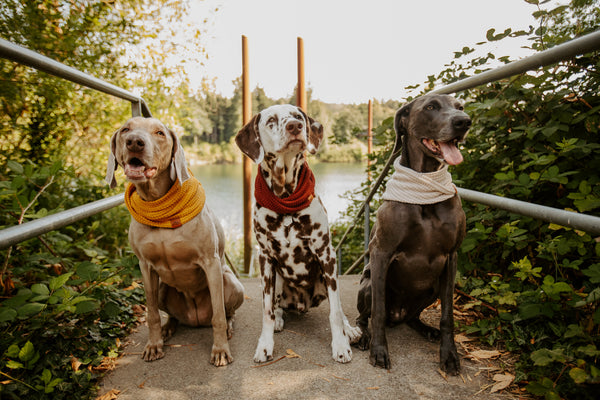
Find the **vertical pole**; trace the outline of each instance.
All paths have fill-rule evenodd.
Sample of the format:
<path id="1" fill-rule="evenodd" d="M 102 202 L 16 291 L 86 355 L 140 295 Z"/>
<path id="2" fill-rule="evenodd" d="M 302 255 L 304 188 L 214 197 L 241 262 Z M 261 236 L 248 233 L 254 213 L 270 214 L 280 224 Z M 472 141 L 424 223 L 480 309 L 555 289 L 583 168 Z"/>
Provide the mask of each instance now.
<path id="1" fill-rule="evenodd" d="M 297 97 L 296 105 L 302 109 L 307 113 L 307 101 L 305 84 L 304 61 L 304 46 L 302 38 L 298 37 L 297 40 L 297 48 L 298 70 Z"/>
<path id="2" fill-rule="evenodd" d="M 371 180 L 371 173 L 370 169 L 371 163 L 370 157 L 372 152 L 372 131 L 373 117 L 372 100 L 369 100 L 368 105 L 368 130 L 367 134 L 368 142 L 368 166 L 367 164 L 368 172 L 368 182 L 370 188 Z M 370 231 L 370 207 L 368 203 L 365 205 L 364 238 L 364 249 L 368 250 L 369 245 Z M 364 265 L 367 265 L 369 261 L 369 256 L 367 253 L 364 257 Z"/>
<path id="3" fill-rule="evenodd" d="M 244 273 L 248 274 L 250 270 L 250 264 L 252 257 L 252 242 L 251 237 L 252 217 L 251 188 L 252 166 L 250 158 L 245 155 L 243 157 L 243 225 L 244 247 Z M 252 110 L 250 89 L 249 76 L 248 46 L 247 41 L 247 37 L 242 35 L 242 64 L 243 69 L 242 74 L 242 113 L 243 125 L 247 124 L 252 119 Z"/>

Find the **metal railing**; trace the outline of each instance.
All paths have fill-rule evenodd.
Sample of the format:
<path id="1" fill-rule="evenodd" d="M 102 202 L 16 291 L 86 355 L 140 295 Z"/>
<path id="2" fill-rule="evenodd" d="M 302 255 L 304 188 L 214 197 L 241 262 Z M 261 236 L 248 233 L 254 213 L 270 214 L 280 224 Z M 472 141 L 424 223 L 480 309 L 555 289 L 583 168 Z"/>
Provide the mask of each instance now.
<path id="1" fill-rule="evenodd" d="M 142 98 L 126 90 L 89 75 L 25 48 L 0 38 L 0 57 L 34 68 L 52 75 L 131 102 L 132 108 L 132 116 L 139 116 L 150 117 L 151 113 Z M 124 203 L 124 195 L 120 194 L 108 198 L 96 201 L 42 218 L 4 229 L 0 231 L 0 250 L 6 248 L 23 241 L 63 227 Z"/>
<path id="2" fill-rule="evenodd" d="M 432 94 L 449 94 L 459 92 L 546 66 L 593 51 L 600 50 L 600 30 L 527 57 L 479 74 L 461 80 L 430 92 Z M 549 207 L 503 197 L 488 194 L 462 188 L 457 188 L 461 199 L 490 206 L 555 224 L 587 232 L 594 235 L 600 235 L 600 218 L 593 216 Z M 400 149 L 395 148 L 383 169 L 379 178 L 372 188 L 357 214 L 338 243 L 335 249 L 338 254 L 338 270 L 341 271 L 341 247 L 348 235 L 356 226 L 360 218 L 368 207 L 369 203 L 387 176 L 395 158 L 400 154 Z M 369 253 L 366 249 L 344 274 L 349 274 L 359 265 L 361 260 Z"/>
<path id="3" fill-rule="evenodd" d="M 582 37 L 486 72 L 465 79 L 433 91 L 432 93 L 448 94 L 472 88 L 563 60 L 569 59 L 581 54 L 600 49 L 600 30 Z M 131 102 L 133 116 L 152 116 L 142 98 L 130 92 L 22 47 L 0 39 L 0 57 L 5 58 L 53 75 Z M 566 211 L 459 188 L 459 193 L 462 199 L 487 205 L 591 233 L 600 235 L 600 218 L 588 215 Z M 123 193 L 112 197 L 87 204 L 46 217 L 8 228 L 0 231 L 0 250 L 20 242 L 68 225 L 121 204 L 123 200 Z M 336 247 L 337 252 L 349 233 L 353 230 L 378 188 L 386 177 L 394 159 L 399 155 L 399 149 L 395 149 L 360 210 Z"/>

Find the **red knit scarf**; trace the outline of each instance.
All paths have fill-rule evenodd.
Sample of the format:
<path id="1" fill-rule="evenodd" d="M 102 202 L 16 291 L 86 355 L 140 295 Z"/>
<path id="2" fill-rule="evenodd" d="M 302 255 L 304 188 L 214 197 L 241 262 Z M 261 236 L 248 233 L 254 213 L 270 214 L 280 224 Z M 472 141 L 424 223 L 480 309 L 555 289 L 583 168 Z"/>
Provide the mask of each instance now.
<path id="1" fill-rule="evenodd" d="M 269 188 L 263 176 L 260 166 L 259 167 L 255 182 L 255 197 L 256 201 L 260 206 L 265 207 L 280 214 L 292 214 L 307 208 L 311 203 L 314 197 L 315 179 L 313 173 L 310 169 L 307 164 L 304 164 L 299 174 L 297 186 L 293 193 L 289 196 L 285 198 L 279 198 Z"/>

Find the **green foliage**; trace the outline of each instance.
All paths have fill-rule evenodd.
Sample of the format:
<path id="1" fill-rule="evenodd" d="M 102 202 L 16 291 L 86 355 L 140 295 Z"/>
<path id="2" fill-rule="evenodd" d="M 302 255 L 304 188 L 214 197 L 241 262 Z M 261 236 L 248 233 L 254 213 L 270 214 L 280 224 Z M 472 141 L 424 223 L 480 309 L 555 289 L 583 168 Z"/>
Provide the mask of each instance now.
<path id="1" fill-rule="evenodd" d="M 599 379 L 600 331 L 600 244 L 590 234 L 475 204 L 462 202 L 467 216 L 467 235 L 459 252 L 458 284 L 460 289 L 478 300 L 464 306 L 477 309 L 483 317 L 463 327 L 466 332 L 480 335 L 482 341 L 520 354 L 516 367 L 517 381 L 532 394 L 550 399 L 566 398 L 591 399 L 596 397 Z M 466 101 L 466 112 L 472 117 L 473 125 L 462 150 L 466 161 L 451 170 L 456 184 L 463 187 L 561 209 L 600 216 L 600 90 L 600 55 L 596 52 L 457 94 Z M 486 43 L 526 36 L 530 40 L 532 50 L 542 50 L 596 29 L 600 22 L 600 9 L 594 1 L 579 0 L 548 10 L 531 0 L 540 26 L 521 32 L 488 30 L 486 42 L 477 43 L 477 48 L 466 47 L 459 51 L 443 72 L 429 77 L 421 94 L 440 86 L 510 61 L 510 57 L 497 57 L 481 48 Z M 346 268 L 362 250 L 362 229 L 352 234 L 344 248 L 344 264 Z M 374 156 L 379 169 L 387 159 L 394 140 L 390 121 L 377 130 L 389 144 Z M 353 216 L 366 192 L 364 184 L 360 191 L 351 196 L 356 200 L 347 214 Z M 377 197 L 372 207 L 377 208 Z"/>
<path id="2" fill-rule="evenodd" d="M 55 399 L 68 398 L 90 398 L 93 394 L 93 384 L 103 371 L 100 367 L 107 357 L 115 358 L 118 341 L 137 320 L 132 305 L 143 301 L 143 290 L 133 282 L 139 275 L 136 256 L 123 253 L 128 220 L 127 211 L 121 207 L 74 225 L 19 244 L 7 250 L 0 251 L 2 262 L 1 279 L 4 296 L 0 306 L 0 372 L 4 381 L 0 389 L 0 397 L 5 398 Z M 105 192 L 56 162 L 50 167 L 40 167 L 30 162 L 23 164 L 10 161 L 10 171 L 0 183 L 0 206 L 3 210 L 0 227 L 11 226 L 106 196 Z M 71 185 L 77 190 L 63 190 Z"/>

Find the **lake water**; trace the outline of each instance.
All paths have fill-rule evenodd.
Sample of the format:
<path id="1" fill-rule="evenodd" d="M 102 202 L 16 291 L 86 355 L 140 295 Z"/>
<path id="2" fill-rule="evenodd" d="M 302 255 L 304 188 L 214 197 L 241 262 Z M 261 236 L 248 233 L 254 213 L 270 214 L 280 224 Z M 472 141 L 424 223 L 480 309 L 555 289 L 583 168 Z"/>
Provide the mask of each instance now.
<path id="1" fill-rule="evenodd" d="M 243 224 L 243 202 L 242 165 L 221 164 L 223 165 L 207 165 L 191 167 L 195 177 L 202 183 L 206 193 L 206 204 L 213 210 L 220 220 L 226 232 L 241 233 Z M 315 190 L 322 200 L 328 213 L 329 222 L 333 222 L 348 205 L 348 201 L 339 197 L 347 191 L 357 189 L 365 178 L 365 166 L 360 163 L 313 163 L 310 166 L 315 176 L 316 182 Z M 253 164 L 252 184 L 256 175 L 257 167 Z"/>

